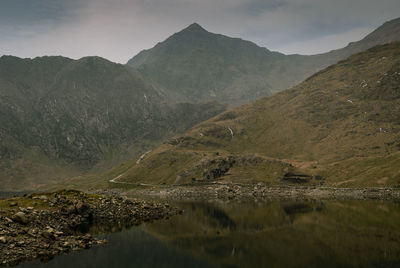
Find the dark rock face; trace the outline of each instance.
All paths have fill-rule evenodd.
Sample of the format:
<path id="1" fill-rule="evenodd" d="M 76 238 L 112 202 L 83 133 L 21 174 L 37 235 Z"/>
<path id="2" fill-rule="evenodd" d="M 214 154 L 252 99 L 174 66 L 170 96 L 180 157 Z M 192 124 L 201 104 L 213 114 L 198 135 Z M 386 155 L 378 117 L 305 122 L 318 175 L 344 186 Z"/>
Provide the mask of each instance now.
<path id="1" fill-rule="evenodd" d="M 11 185 L 19 178 L 35 176 L 44 181 L 45 171 L 38 169 L 45 165 L 55 166 L 59 163 L 71 165 L 74 170 L 85 171 L 102 161 L 108 161 L 111 154 L 122 161 L 163 140 L 186 130 L 195 124 L 207 119 L 223 111 L 225 106 L 215 103 L 190 104 L 190 103 L 171 104 L 150 85 L 141 79 L 139 75 L 128 67 L 96 57 L 88 57 L 76 61 L 60 57 L 46 57 L 27 60 L 11 57 L 0 57 L 0 124 L 2 128 L 0 132 L 0 178 Z M 27 162 L 21 164 L 20 174 L 14 174 L 13 162 L 19 159 Z M 27 187 L 20 178 L 15 188 Z M 45 159 L 43 163 L 34 163 L 40 159 Z M 2 177 L 6 172 L 12 175 Z"/>
<path id="2" fill-rule="evenodd" d="M 211 155 L 204 156 L 199 162 L 189 168 L 178 174 L 178 175 L 181 180 L 185 180 L 189 182 L 203 182 L 217 180 L 224 176 L 234 167 L 247 167 L 261 165 L 273 165 L 283 169 L 290 170 L 294 168 L 290 164 L 282 162 L 278 160 L 274 160 L 259 156 L 254 154 L 238 155 L 233 155 L 223 156 L 216 152 Z M 195 177 L 201 171 L 201 177 Z M 187 179 L 190 178 L 190 181 Z"/>
<path id="3" fill-rule="evenodd" d="M 300 184 L 305 183 L 311 182 L 309 181 L 314 180 L 320 181 L 323 180 L 323 177 L 319 175 L 314 176 L 305 174 L 296 174 L 288 172 L 289 173 L 284 174 L 283 178 L 280 180 L 287 182 Z"/>
<path id="4" fill-rule="evenodd" d="M 210 168 L 203 174 L 203 178 L 208 180 L 213 179 L 211 180 L 217 179 L 221 177 L 227 173 L 233 165 L 235 161 L 232 159 L 226 159 L 220 158 L 222 159 L 216 159 L 211 161 L 210 164 L 211 168 Z"/>
<path id="5" fill-rule="evenodd" d="M 286 173 L 282 179 L 284 181 L 295 183 L 305 183 L 309 182 L 312 178 L 312 176 L 308 175 L 300 174 Z"/>

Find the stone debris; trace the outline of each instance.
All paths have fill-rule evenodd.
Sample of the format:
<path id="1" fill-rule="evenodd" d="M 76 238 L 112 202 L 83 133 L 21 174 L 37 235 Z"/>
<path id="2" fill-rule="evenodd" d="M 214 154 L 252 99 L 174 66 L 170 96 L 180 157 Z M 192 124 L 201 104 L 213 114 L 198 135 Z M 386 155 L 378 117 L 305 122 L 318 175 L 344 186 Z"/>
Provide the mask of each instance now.
<path id="1" fill-rule="evenodd" d="M 26 261 L 37 259 L 48 260 L 59 254 L 90 248 L 95 245 L 105 244 L 106 240 L 100 240 L 92 236 L 91 232 L 100 233 L 113 231 L 116 227 L 120 229 L 136 225 L 143 222 L 166 218 L 178 213 L 177 209 L 160 203 L 150 203 L 133 199 L 128 199 L 118 196 L 106 196 L 90 195 L 75 191 L 65 194 L 61 191 L 50 195 L 34 196 L 27 197 L 28 199 L 39 200 L 40 207 L 33 206 L 16 208 L 12 207 L 0 211 L 0 267 L 13 266 Z M 48 205 L 43 209 L 43 204 Z"/>
<path id="2" fill-rule="evenodd" d="M 168 200 L 209 200 L 213 199 L 218 200 L 238 200 L 259 198 L 260 199 L 318 199 L 363 200 L 367 199 L 388 200 L 400 200 L 400 188 L 339 188 L 315 185 L 307 186 L 295 185 L 295 184 L 284 186 L 271 186 L 265 183 L 249 184 L 243 184 L 218 181 L 217 182 L 197 184 L 176 186 L 170 187 L 164 187 L 161 189 L 154 187 L 146 189 L 140 189 L 130 190 L 127 194 L 138 196 L 154 196 Z M 318 176 L 315 176 L 314 180 L 319 180 Z"/>

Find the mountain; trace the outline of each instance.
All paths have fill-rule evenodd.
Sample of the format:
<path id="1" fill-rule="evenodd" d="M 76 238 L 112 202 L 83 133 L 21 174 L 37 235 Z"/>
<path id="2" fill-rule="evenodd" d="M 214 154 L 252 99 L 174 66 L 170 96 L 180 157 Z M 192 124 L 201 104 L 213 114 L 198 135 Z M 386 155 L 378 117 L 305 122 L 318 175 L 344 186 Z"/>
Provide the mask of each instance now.
<path id="1" fill-rule="evenodd" d="M 299 83 L 312 74 L 351 55 L 365 50 L 374 46 L 400 40 L 400 18 L 386 23 L 360 41 L 351 43 L 347 47 L 327 53 L 312 56 L 296 55 L 286 55 L 260 47 L 251 42 L 208 32 L 199 25 L 195 23 L 168 38 L 151 49 L 143 51 L 128 61 L 127 65 L 133 67 L 145 77 L 162 94 L 173 101 L 185 101 L 194 102 L 215 100 L 219 102 L 231 105 L 244 104 L 275 92 L 281 91 Z"/>
<path id="2" fill-rule="evenodd" d="M 385 44 L 400 41 L 400 18 L 397 18 L 390 21 L 386 22 L 371 33 L 361 40 L 357 42 L 353 42 L 344 48 L 340 49 L 334 50 L 330 52 L 318 55 L 323 58 L 325 57 L 334 60 L 338 61 L 348 57 L 353 54 L 363 51 L 380 44 Z"/>
<path id="3" fill-rule="evenodd" d="M 171 99 L 191 102 L 215 100 L 226 103 L 226 100 L 238 101 L 259 98 L 264 92 L 273 88 L 269 81 L 271 77 L 265 76 L 265 70 L 269 69 L 272 62 L 285 55 L 275 52 L 271 52 L 264 48 L 259 47 L 253 43 L 236 38 L 232 38 L 208 32 L 199 25 L 195 23 L 180 32 L 173 35 L 165 41 L 158 44 L 152 49 L 143 51 L 129 61 L 128 65 L 137 69 L 145 78 L 150 80 L 157 89 Z"/>
<path id="4" fill-rule="evenodd" d="M 0 60 L 0 177 L 3 189 L 11 188 L 15 189 L 30 188 L 64 177 L 73 176 L 113 165 L 130 158 L 151 148 L 166 138 L 186 130 L 193 125 L 211 117 L 224 110 L 224 106 L 214 103 L 189 104 L 185 103 L 169 104 L 132 69 L 120 64 L 116 64 L 99 57 L 88 57 L 76 60 L 60 57 L 44 57 L 32 59 L 22 59 L 10 56 L 2 56 Z"/>
<path id="5" fill-rule="evenodd" d="M 399 40 L 400 18 L 386 23 L 361 41 L 349 44 L 346 48 L 312 56 L 288 55 L 270 51 L 247 41 L 208 32 L 197 24 L 193 24 L 149 50 L 141 52 L 126 65 L 116 64 L 99 57 L 87 57 L 77 60 L 61 57 L 40 57 L 33 59 L 23 59 L 4 55 L 0 60 L 0 178 L 2 189 L 30 189 L 69 177 L 100 172 L 150 150 L 166 139 L 185 131 L 194 125 L 210 118 L 225 110 L 225 105 L 218 104 L 238 105 L 287 88 L 304 79 L 316 71 L 349 55 L 377 44 Z M 258 140 L 249 134 L 244 127 L 253 123 L 252 118 L 261 118 L 254 112 L 249 112 L 253 117 L 243 117 L 243 125 L 235 120 L 240 107 L 219 117 L 220 123 L 209 121 L 212 127 L 171 140 L 169 146 L 189 146 L 172 153 L 167 150 L 161 155 L 166 162 L 176 159 L 167 167 L 156 161 L 150 165 L 161 164 L 152 170 L 144 169 L 137 172 L 137 176 L 148 175 L 150 181 L 163 176 L 162 182 L 175 183 L 206 178 L 218 178 L 232 171 L 232 163 L 242 163 L 239 169 L 244 174 L 250 170 L 258 176 L 254 163 L 262 163 L 258 168 L 273 170 L 266 181 L 297 171 L 297 159 L 304 164 L 305 159 L 320 159 L 331 164 L 333 160 L 313 151 L 308 158 L 293 153 L 300 152 L 306 138 L 303 133 L 293 134 L 294 128 L 287 125 L 279 126 L 286 131 L 269 133 L 268 147 L 252 143 Z M 396 142 L 385 138 L 389 145 L 375 143 L 372 150 L 363 140 L 364 149 L 359 148 L 359 157 L 394 149 Z M 306 131 L 316 132 L 304 122 L 307 113 L 312 124 L 322 123 L 310 115 L 318 114 L 319 110 L 306 110 L 296 104 L 303 121 L 295 122 Z M 332 172 L 326 166 L 312 165 L 319 167 L 304 173 L 330 178 Z M 385 110 L 386 120 L 393 120 L 386 108 L 369 103 L 366 112 L 375 111 L 379 119 Z M 333 146 L 331 155 L 339 156 L 340 163 L 348 163 L 342 159 L 354 159 L 354 152 L 335 152 L 341 147 Z M 243 141 L 235 147 L 231 140 L 242 136 L 250 135 L 248 145 Z M 333 104 L 325 103 L 339 117 L 343 112 Z M 294 140 L 303 139 L 298 143 L 282 141 L 282 137 L 289 137 L 291 132 Z M 332 125 L 325 123 L 319 130 L 322 137 Z M 280 115 L 271 110 L 265 117 L 284 115 L 286 111 L 279 110 Z M 396 91 L 387 87 L 387 96 L 396 96 Z M 330 88 L 330 84 L 321 83 L 320 88 Z M 148 155 L 154 158 L 161 148 Z M 386 124 L 378 127 L 385 134 Z M 363 84 L 368 78 L 360 78 L 359 84 Z M 284 117 L 288 125 L 293 118 Z M 387 77 L 378 82 L 385 84 Z M 122 170 L 130 166 L 125 166 L 117 166 Z M 282 103 L 289 111 L 296 112 Z M 320 95 L 323 104 L 326 99 Z M 202 145 L 207 152 L 201 152 Z M 222 127 L 223 123 L 233 124 Z M 254 130 L 258 134 L 257 123 Z M 311 105 L 307 100 L 300 100 Z M 355 83 L 349 79 L 348 84 Z"/>
<path id="6" fill-rule="evenodd" d="M 400 159 L 400 42 L 378 46 L 350 57 L 317 73 L 293 88 L 238 108 L 223 113 L 194 127 L 184 135 L 175 137 L 144 157 L 138 164 L 134 164 L 118 178 L 121 182 L 136 182 L 178 184 L 217 180 L 247 183 L 263 182 L 272 185 L 285 185 L 290 184 L 344 186 L 375 186 L 400 185 L 400 174 L 398 168 Z"/>

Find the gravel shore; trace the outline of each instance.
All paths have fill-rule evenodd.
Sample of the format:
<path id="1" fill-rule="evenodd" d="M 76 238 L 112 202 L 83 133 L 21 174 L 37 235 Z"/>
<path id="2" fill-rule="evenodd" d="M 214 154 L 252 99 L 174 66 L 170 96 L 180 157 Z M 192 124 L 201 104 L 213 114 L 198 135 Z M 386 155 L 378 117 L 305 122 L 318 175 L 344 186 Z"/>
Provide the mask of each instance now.
<path id="1" fill-rule="evenodd" d="M 138 188 L 125 191 L 128 196 L 139 196 L 148 197 L 150 196 L 168 200 L 201 199 L 243 199 L 250 198 L 273 199 L 349 199 L 358 200 L 369 199 L 392 200 L 400 200 L 400 188 L 341 188 L 314 186 L 306 187 L 298 186 L 270 187 L 261 183 L 244 185 L 246 184 L 224 183 L 217 182 L 213 183 L 192 185 Z"/>

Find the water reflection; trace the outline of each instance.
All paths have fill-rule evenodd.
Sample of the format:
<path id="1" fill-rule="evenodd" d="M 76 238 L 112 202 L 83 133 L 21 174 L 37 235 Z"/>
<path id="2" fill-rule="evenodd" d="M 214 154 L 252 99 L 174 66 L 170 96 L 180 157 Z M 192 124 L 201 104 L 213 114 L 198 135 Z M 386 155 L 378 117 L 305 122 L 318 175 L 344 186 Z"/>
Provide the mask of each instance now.
<path id="1" fill-rule="evenodd" d="M 202 267 L 206 266 L 223 267 L 351 267 L 357 266 L 366 267 L 400 267 L 400 205 L 394 202 L 366 201 L 312 201 L 308 202 L 284 201 L 270 201 L 268 202 L 225 203 L 211 202 L 188 202 L 177 204 L 186 211 L 183 215 L 175 216 L 170 219 L 147 224 L 117 233 L 105 235 L 109 242 L 106 246 L 59 257 L 45 265 L 49 267 L 171 267 Z M 24 267 L 39 267 L 39 262 L 21 266 Z"/>
<path id="2" fill-rule="evenodd" d="M 390 266 L 400 266 L 400 212 L 398 203 L 393 203 L 362 201 L 353 201 L 299 202 L 289 201 L 285 202 L 212 204 L 201 203 L 197 204 L 180 204 L 187 211 L 183 216 L 174 218 L 169 222 L 156 223 L 146 226 L 146 231 L 168 244 L 180 250 L 216 266 L 239 267 L 295 267 Z M 231 228 L 219 223 L 229 219 Z"/>
<path id="3" fill-rule="evenodd" d="M 219 226 L 222 228 L 227 228 L 230 230 L 234 230 L 236 226 L 235 222 L 234 222 L 224 210 L 219 208 L 215 205 L 211 203 L 192 203 L 191 206 L 190 214 L 194 214 L 198 209 L 199 213 L 203 216 L 198 219 L 205 222 L 208 224 L 212 225 Z M 179 205 L 185 207 L 187 207 L 185 203 Z"/>
<path id="4" fill-rule="evenodd" d="M 104 246 L 96 246 L 89 250 L 75 252 L 57 257 L 47 263 L 37 261 L 20 265 L 19 267 L 34 268 L 44 267 L 51 268 L 65 267 L 66 268 L 97 268 L 108 267 L 112 268 L 125 267 L 191 267 L 208 267 L 203 262 L 196 260 L 191 256 L 170 247 L 139 228 L 131 228 L 133 229 L 111 234 L 101 236 L 108 240 L 108 244 Z"/>
<path id="5" fill-rule="evenodd" d="M 0 199 L 10 198 L 15 197 L 19 197 L 27 195 L 33 192 L 29 191 L 0 191 Z"/>

